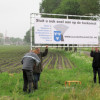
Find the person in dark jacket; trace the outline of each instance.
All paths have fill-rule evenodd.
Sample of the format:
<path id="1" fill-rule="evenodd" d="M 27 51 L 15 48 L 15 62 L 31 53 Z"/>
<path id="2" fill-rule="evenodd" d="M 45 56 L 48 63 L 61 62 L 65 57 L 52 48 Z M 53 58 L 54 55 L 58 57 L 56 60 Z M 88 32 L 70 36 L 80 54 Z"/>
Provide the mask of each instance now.
<path id="1" fill-rule="evenodd" d="M 40 75 L 43 69 L 42 62 L 42 57 L 45 57 L 47 55 L 48 51 L 48 45 L 47 45 L 44 52 L 40 52 L 40 48 L 36 48 L 37 52 L 38 50 L 38 55 L 41 61 L 41 63 L 37 66 L 38 67 L 34 66 L 33 75 L 34 79 L 33 77 L 34 80 L 33 81 L 34 90 L 38 89 L 38 82 L 40 78 Z"/>
<path id="2" fill-rule="evenodd" d="M 27 92 L 27 89 L 29 85 L 29 93 L 33 91 L 32 88 L 33 90 L 32 84 L 33 86 L 33 67 L 35 63 L 36 68 L 38 66 L 40 62 L 40 58 L 38 57 L 36 53 L 30 52 L 26 54 L 25 55 L 22 60 L 21 62 L 23 65 L 22 69 L 23 71 L 23 78 L 24 82 L 23 91 L 26 92 Z"/>
<path id="3" fill-rule="evenodd" d="M 96 82 L 96 75 L 98 72 L 99 82 L 100 85 L 100 52 L 98 48 L 99 47 L 95 47 L 95 50 L 93 50 L 93 47 L 90 54 L 91 57 L 93 57 L 93 61 L 92 64 L 94 77 L 93 79 L 95 84 Z"/>

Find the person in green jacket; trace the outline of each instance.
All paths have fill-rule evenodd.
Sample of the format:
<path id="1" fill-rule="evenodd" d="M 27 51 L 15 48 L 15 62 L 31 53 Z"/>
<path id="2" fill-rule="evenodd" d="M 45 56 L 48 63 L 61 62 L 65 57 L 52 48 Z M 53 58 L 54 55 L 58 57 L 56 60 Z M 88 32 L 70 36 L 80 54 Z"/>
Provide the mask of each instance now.
<path id="1" fill-rule="evenodd" d="M 33 86 L 34 90 L 38 89 L 38 82 L 40 79 L 40 75 L 43 69 L 42 62 L 42 58 L 46 56 L 48 53 L 48 46 L 47 44 L 44 52 L 40 52 L 40 48 L 34 48 L 36 49 L 38 53 L 38 57 L 40 58 L 41 62 L 38 66 L 39 67 L 35 66 L 33 68 Z"/>

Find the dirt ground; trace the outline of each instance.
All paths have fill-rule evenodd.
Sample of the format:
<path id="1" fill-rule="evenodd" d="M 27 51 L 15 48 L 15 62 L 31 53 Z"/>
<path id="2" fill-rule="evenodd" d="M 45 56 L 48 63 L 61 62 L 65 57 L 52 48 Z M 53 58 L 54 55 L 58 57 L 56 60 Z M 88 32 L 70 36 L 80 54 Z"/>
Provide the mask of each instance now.
<path id="1" fill-rule="evenodd" d="M 68 58 L 64 56 L 59 53 L 49 52 L 47 56 L 43 58 L 43 64 L 42 62 L 43 68 L 47 67 L 47 69 L 55 69 L 53 68 L 61 69 L 68 68 L 72 68 L 73 66 L 76 67 L 75 64 L 72 63 Z M 5 57 L 0 58 L 0 73 L 3 72 L 7 72 L 12 73 L 17 72 L 18 73 L 22 71 L 21 56 L 17 57 L 13 58 L 15 57 L 10 57 L 10 59 Z"/>
<path id="2" fill-rule="evenodd" d="M 46 56 L 44 60 L 46 61 L 43 64 L 44 69 L 46 65 L 48 64 L 48 69 L 53 69 L 54 67 L 58 69 L 63 69 L 63 68 L 72 68 L 73 66 L 76 67 L 75 64 L 72 63 L 72 62 L 66 57 L 61 55 L 61 54 L 57 53 L 55 54 L 51 52 L 49 52 L 49 54 Z M 46 58 L 47 58 L 47 59 Z M 46 59 L 46 60 L 45 59 Z M 63 59 L 63 60 L 62 59 Z M 49 64 L 48 64 L 49 63 Z"/>

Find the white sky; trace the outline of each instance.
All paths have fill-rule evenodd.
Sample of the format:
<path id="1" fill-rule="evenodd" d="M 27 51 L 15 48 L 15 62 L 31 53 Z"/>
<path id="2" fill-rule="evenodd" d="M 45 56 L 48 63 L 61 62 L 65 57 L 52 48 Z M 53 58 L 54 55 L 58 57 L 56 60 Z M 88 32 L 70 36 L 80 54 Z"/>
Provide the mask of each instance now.
<path id="1" fill-rule="evenodd" d="M 39 2 L 40 4 L 41 0 L 0 0 L 0 33 L 2 33 L 7 36 L 13 37 L 17 37 L 24 38 L 26 31 L 29 30 L 30 26 L 30 13 L 38 13 L 39 11 Z"/>

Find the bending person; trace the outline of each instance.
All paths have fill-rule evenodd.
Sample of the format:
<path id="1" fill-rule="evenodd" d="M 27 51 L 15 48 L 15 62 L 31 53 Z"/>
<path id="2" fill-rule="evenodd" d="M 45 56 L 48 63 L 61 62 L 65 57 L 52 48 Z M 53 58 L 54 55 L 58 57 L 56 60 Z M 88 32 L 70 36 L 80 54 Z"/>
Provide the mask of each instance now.
<path id="1" fill-rule="evenodd" d="M 38 57 L 36 53 L 32 52 L 30 52 L 26 54 L 25 55 L 22 60 L 21 62 L 23 65 L 22 69 L 23 71 L 23 78 L 24 82 L 23 89 L 24 92 L 28 92 L 27 91 L 29 85 L 29 93 L 33 91 L 32 89 L 33 89 L 32 85 L 33 87 L 33 67 L 35 63 L 36 67 L 38 66 L 40 62 L 40 58 Z"/>

